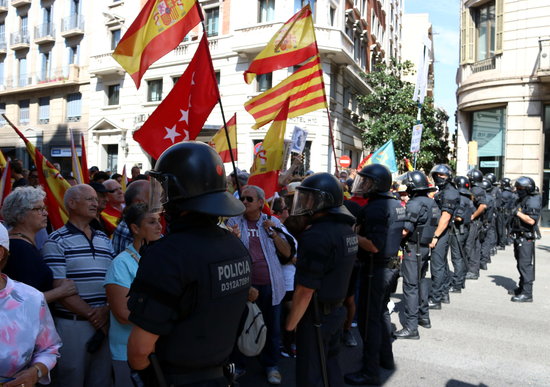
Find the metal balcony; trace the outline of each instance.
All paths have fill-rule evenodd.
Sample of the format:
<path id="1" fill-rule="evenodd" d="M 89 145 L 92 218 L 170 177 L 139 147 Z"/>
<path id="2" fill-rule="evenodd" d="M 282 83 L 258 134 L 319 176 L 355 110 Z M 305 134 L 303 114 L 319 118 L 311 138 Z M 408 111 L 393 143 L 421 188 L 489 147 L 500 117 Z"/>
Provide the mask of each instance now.
<path id="1" fill-rule="evenodd" d="M 61 35 L 65 38 L 82 35 L 84 34 L 84 19 L 79 15 L 72 15 L 62 19 Z"/>
<path id="2" fill-rule="evenodd" d="M 19 30 L 21 31 L 11 33 L 10 38 L 10 48 L 14 50 L 28 49 L 30 45 L 30 38 L 29 34 L 27 30 Z"/>
<path id="3" fill-rule="evenodd" d="M 538 61 L 537 76 L 541 82 L 550 82 L 550 37 L 546 38 L 539 38 L 539 50 Z"/>
<path id="4" fill-rule="evenodd" d="M 6 0 L 0 0 L 0 13 L 3 13 L 8 12 L 8 1 Z"/>
<path id="5" fill-rule="evenodd" d="M 53 23 L 45 23 L 40 25 L 35 26 L 34 31 L 34 42 L 37 44 L 42 44 L 55 42 L 55 28 Z"/>

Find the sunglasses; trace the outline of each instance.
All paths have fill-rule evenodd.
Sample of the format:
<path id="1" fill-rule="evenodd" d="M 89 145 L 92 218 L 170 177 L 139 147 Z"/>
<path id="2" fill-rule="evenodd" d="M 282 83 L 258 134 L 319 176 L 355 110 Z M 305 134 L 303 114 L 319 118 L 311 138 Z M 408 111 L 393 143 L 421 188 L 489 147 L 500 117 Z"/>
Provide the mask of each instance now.
<path id="1" fill-rule="evenodd" d="M 255 199 L 253 197 L 249 196 L 244 196 L 239 199 L 244 202 L 245 200 L 250 203 L 254 202 Z"/>

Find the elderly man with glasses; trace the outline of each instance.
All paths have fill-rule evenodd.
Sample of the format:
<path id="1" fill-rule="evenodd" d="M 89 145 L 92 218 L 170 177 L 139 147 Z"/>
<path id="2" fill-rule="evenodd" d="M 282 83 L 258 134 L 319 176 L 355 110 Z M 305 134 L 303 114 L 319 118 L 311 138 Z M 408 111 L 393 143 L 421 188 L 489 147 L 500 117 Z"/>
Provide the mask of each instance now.
<path id="1" fill-rule="evenodd" d="M 281 302 L 285 294 L 285 288 L 283 272 L 281 263 L 292 258 L 292 250 L 290 245 L 281 229 L 282 224 L 277 218 L 269 216 L 262 212 L 265 202 L 265 193 L 261 188 L 253 185 L 248 185 L 242 189 L 241 198 L 246 209 L 243 215 L 235 217 L 229 219 L 227 225 L 240 233 L 240 238 L 249 251 L 252 258 L 252 286 L 260 292 L 256 302 L 262 312 L 267 329 L 267 340 L 261 355 L 260 360 L 266 371 L 267 379 L 270 384 L 281 384 L 281 375 L 278 367 L 280 336 L 280 322 Z M 239 373 L 244 373 L 244 358 L 235 359 Z"/>
<path id="2" fill-rule="evenodd" d="M 43 260 L 49 265 L 53 273 L 54 286 L 68 277 L 75 282 L 78 293 L 62 299 L 55 303 L 52 311 L 57 329 L 63 341 L 63 346 L 60 351 L 61 357 L 58 363 L 57 386 L 79 386 L 90 385 L 107 386 L 111 385 L 111 361 L 108 342 L 105 338 L 108 323 L 109 309 L 103 284 L 105 275 L 112 262 L 114 255 L 110 241 L 105 234 L 92 228 L 89 224 L 96 218 L 98 199 L 95 190 L 87 184 L 81 184 L 69 188 L 64 195 L 64 203 L 69 215 L 69 220 L 63 227 L 52 233 L 42 249 Z"/>

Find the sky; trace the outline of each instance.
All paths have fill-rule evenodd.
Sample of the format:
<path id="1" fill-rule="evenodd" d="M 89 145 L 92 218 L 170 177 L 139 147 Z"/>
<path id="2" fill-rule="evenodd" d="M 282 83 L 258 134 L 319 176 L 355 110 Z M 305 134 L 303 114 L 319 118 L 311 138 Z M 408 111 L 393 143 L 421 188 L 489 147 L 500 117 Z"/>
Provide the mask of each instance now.
<path id="1" fill-rule="evenodd" d="M 435 61 L 434 65 L 435 75 L 435 83 L 434 98 L 436 106 L 444 108 L 449 116 L 448 124 L 450 132 L 455 132 L 455 124 L 454 115 L 456 108 L 456 84 L 455 82 L 459 59 L 459 28 L 460 0 L 405 0 L 405 13 L 428 13 L 432 27 L 434 42 L 434 53 Z"/>

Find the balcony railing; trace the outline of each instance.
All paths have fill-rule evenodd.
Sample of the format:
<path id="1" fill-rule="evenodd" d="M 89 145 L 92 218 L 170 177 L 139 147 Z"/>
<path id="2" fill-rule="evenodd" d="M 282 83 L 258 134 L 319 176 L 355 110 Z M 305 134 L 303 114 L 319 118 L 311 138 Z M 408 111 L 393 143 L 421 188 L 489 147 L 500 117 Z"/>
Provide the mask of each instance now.
<path id="1" fill-rule="evenodd" d="M 68 36 L 74 34 L 82 34 L 84 31 L 84 19 L 79 15 L 72 15 L 62 19 L 62 27 L 61 31 L 64 36 Z"/>
<path id="2" fill-rule="evenodd" d="M 475 73 L 483 71 L 492 70 L 496 68 L 496 61 L 494 56 L 492 56 L 492 57 L 478 61 L 472 64 L 471 67 L 472 73 Z"/>
<path id="3" fill-rule="evenodd" d="M 19 30 L 21 31 L 11 33 L 10 38 L 10 45 L 14 49 L 22 48 L 24 47 L 28 47 L 30 43 L 30 38 L 29 34 L 27 30 Z"/>
<path id="4" fill-rule="evenodd" d="M 35 40 L 46 40 L 55 39 L 55 29 L 53 23 L 46 23 L 39 25 L 35 26 L 34 31 L 34 36 Z"/>
<path id="5" fill-rule="evenodd" d="M 7 12 L 8 10 L 8 0 L 0 0 L 0 12 Z"/>
<path id="6" fill-rule="evenodd" d="M 0 89 L 0 94 L 15 92 L 20 88 L 30 88 L 28 89 L 48 87 L 48 88 L 75 83 L 79 81 L 80 73 L 80 67 L 76 65 L 68 65 L 51 72 L 42 72 L 22 74 L 17 77 L 7 77 L 5 80 L 4 87 Z"/>

